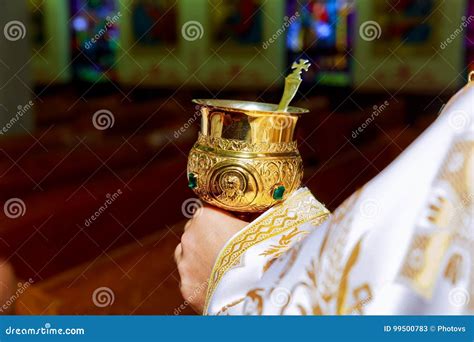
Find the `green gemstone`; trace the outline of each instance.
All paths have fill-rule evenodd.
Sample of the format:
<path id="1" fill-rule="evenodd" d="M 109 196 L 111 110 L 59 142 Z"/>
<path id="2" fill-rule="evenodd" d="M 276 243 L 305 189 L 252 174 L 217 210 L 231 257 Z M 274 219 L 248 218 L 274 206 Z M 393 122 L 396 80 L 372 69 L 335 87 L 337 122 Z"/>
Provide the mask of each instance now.
<path id="1" fill-rule="evenodd" d="M 193 173 L 189 173 L 188 176 L 188 184 L 189 188 L 193 189 L 197 187 L 197 178 L 195 174 Z"/>
<path id="2" fill-rule="evenodd" d="M 285 187 L 283 185 L 279 185 L 281 186 L 276 187 L 273 192 L 273 199 L 278 200 L 282 200 L 285 191 Z"/>

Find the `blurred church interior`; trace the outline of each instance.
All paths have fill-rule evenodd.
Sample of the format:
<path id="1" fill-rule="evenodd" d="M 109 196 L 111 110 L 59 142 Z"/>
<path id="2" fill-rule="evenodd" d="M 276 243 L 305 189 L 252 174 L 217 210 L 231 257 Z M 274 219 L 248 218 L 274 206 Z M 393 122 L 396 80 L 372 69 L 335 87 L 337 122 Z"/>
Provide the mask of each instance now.
<path id="1" fill-rule="evenodd" d="M 237 99 L 277 103 L 292 62 L 300 57 L 310 60 L 313 66 L 305 75 L 294 105 L 309 109 L 311 113 L 302 117 L 296 135 L 305 166 L 304 184 L 331 210 L 390 163 L 433 122 L 448 99 L 465 84 L 468 72 L 474 69 L 474 1 L 431 0 L 241 0 L 22 0 L 0 5 L 0 71 L 0 194 L 2 207 L 13 198 L 19 201 L 19 215 L 0 211 L 0 257 L 12 264 L 20 283 L 31 282 L 31 286 L 13 303 L 17 314 L 195 314 L 178 293 L 179 276 L 172 256 L 186 219 L 181 205 L 195 194 L 187 187 L 186 170 L 187 155 L 196 139 L 200 124 L 192 98 Z M 113 304 L 101 305 L 91 299 L 97 289 L 105 287 L 112 290 Z"/>

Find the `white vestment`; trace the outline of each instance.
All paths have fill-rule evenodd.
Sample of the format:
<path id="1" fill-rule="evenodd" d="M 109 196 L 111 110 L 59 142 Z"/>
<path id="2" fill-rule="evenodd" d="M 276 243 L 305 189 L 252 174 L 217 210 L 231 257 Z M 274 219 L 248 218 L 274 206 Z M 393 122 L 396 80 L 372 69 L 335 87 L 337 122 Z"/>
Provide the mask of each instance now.
<path id="1" fill-rule="evenodd" d="M 474 312 L 474 229 L 473 225 L 474 141 L 474 82 L 471 82 L 450 100 L 437 120 L 393 162 L 376 177 L 351 196 L 332 215 L 319 203 L 306 188 L 299 189 L 284 202 L 270 209 L 230 239 L 219 254 L 210 277 L 205 314 L 262 314 L 266 315 L 321 314 L 365 314 L 372 315 L 401 314 L 465 314 Z"/>

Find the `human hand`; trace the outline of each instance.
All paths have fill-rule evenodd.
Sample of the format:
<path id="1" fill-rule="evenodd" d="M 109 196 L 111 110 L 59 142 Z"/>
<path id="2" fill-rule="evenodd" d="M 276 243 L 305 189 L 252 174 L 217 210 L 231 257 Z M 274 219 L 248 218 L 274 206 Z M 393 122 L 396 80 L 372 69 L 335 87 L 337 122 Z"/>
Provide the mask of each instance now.
<path id="1" fill-rule="evenodd" d="M 186 223 L 180 244 L 176 247 L 175 254 L 175 258 L 180 276 L 181 280 L 180 289 L 184 299 L 197 311 L 201 314 L 204 307 L 208 283 L 213 267 L 219 253 L 227 241 L 236 233 L 249 223 L 241 220 L 222 210 L 210 206 L 198 209 L 191 220 Z"/>

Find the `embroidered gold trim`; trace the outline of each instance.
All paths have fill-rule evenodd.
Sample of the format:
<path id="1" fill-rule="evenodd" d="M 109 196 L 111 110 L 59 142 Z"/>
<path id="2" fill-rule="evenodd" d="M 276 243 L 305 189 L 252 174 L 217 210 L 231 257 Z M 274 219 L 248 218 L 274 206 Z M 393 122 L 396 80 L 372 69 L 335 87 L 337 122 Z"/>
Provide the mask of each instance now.
<path id="1" fill-rule="evenodd" d="M 239 262 L 243 254 L 250 248 L 270 238 L 285 232 L 304 223 L 329 215 L 329 211 L 320 203 L 314 198 L 309 190 L 305 189 L 291 197 L 286 201 L 272 208 L 270 212 L 258 218 L 240 233 L 233 237 L 227 244 L 219 254 L 212 271 L 207 292 L 205 308 L 204 312 L 207 314 L 209 303 L 215 290 L 226 273 Z"/>

